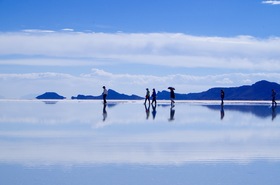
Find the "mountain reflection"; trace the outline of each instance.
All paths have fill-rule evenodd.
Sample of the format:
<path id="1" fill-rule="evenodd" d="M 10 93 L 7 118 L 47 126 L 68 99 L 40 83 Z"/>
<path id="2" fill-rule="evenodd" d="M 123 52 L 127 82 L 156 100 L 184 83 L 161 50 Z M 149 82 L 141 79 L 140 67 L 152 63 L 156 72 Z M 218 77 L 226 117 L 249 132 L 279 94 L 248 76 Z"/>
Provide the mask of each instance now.
<path id="1" fill-rule="evenodd" d="M 224 118 L 224 111 L 237 111 L 244 114 L 252 114 L 256 116 L 257 117 L 264 119 L 270 117 L 272 117 L 272 121 L 273 120 L 276 118 L 278 110 L 277 107 L 273 107 L 266 105 L 227 105 L 223 106 L 217 105 L 202 105 L 210 109 L 219 111 L 220 109 L 221 113 L 221 120 L 223 116 Z"/>

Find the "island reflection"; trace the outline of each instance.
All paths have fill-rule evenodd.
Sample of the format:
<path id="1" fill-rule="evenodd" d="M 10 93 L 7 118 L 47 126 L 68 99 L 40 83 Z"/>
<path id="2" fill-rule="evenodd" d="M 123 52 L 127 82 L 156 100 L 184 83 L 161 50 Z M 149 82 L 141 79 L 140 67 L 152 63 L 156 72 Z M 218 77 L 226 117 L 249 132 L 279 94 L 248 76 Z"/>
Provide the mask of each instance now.
<path id="1" fill-rule="evenodd" d="M 225 116 L 223 115 L 222 117 L 222 114 L 224 114 L 224 111 L 230 112 L 237 111 L 244 114 L 251 114 L 257 117 L 264 119 L 271 117 L 273 121 L 276 118 L 278 110 L 278 108 L 274 106 L 266 105 L 251 105 L 245 104 L 247 105 L 228 105 L 224 106 L 216 105 L 203 105 L 206 107 L 210 109 L 218 111 L 219 110 L 221 111 L 221 118 Z"/>

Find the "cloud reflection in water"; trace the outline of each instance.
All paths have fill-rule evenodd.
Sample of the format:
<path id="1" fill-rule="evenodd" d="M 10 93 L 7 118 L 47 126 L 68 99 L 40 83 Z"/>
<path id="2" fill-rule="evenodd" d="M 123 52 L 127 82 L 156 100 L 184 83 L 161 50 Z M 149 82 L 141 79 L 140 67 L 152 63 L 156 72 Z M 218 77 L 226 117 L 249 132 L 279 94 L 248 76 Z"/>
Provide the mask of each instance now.
<path id="1" fill-rule="evenodd" d="M 280 160 L 280 126 L 277 122 L 277 116 L 272 123 L 268 105 L 224 105 L 224 119 L 220 120 L 220 104 L 211 104 L 178 102 L 174 108 L 165 102 L 159 102 L 156 108 L 156 117 L 151 116 L 147 117 L 143 102 L 109 102 L 104 113 L 104 106 L 98 101 L 68 101 L 59 101 L 55 104 L 46 104 L 36 101 L 13 102 L 1 101 L 0 126 L 0 146 L 1 150 L 0 163 L 14 163 L 34 165 L 57 164 L 67 165 L 82 164 L 154 164 L 158 165 L 196 163 L 230 162 L 245 163 L 260 160 Z"/>

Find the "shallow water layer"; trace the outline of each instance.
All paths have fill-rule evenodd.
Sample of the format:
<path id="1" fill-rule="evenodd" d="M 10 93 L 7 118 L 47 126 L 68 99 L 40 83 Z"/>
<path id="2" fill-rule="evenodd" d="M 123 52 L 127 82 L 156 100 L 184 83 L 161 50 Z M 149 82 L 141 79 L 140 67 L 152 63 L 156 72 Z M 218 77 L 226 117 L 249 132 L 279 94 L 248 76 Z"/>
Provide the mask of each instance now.
<path id="1" fill-rule="evenodd" d="M 226 102 L 223 107 L 218 102 L 204 101 L 182 101 L 173 106 L 167 101 L 161 101 L 155 106 L 145 106 L 142 101 L 111 101 L 105 106 L 99 101 L 79 101 L 65 100 L 63 101 L 0 101 L 0 184 L 26 185 L 53 184 L 161 184 L 280 184 L 280 178 L 280 122 L 278 117 L 279 109 L 270 106 L 269 102 Z"/>

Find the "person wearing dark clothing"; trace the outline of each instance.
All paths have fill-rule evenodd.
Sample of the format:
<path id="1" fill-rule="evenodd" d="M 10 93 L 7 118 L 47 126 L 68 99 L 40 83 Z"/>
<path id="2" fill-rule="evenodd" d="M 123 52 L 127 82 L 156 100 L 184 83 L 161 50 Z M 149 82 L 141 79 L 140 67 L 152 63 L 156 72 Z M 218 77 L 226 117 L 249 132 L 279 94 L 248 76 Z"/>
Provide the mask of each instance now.
<path id="1" fill-rule="evenodd" d="M 175 101 L 175 94 L 174 90 L 176 89 L 172 88 L 169 88 L 170 90 L 170 98 L 172 106 L 175 102 L 174 99 Z"/>
<path id="2" fill-rule="evenodd" d="M 221 104 L 223 105 L 224 104 L 224 100 L 225 94 L 223 90 L 222 89 L 220 94 L 221 98 Z"/>
<path id="3" fill-rule="evenodd" d="M 105 86 L 103 86 L 103 94 L 102 92 L 103 98 L 103 103 L 106 104 L 107 103 L 106 99 L 108 94 L 108 92 Z"/>
<path id="4" fill-rule="evenodd" d="M 276 93 L 274 89 L 272 89 L 272 105 L 273 107 L 277 106 L 276 99 Z"/>
<path id="5" fill-rule="evenodd" d="M 155 89 L 153 89 L 152 96 L 152 104 L 155 103 L 155 106 L 157 104 L 156 99 L 156 93 Z"/>
<path id="6" fill-rule="evenodd" d="M 146 104 L 147 100 L 148 100 L 150 106 L 150 92 L 148 88 L 146 88 L 146 93 L 145 100 L 144 104 Z"/>

